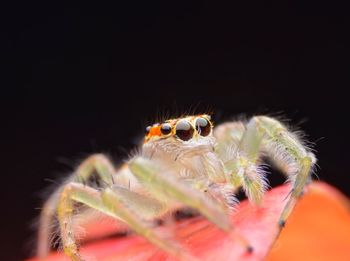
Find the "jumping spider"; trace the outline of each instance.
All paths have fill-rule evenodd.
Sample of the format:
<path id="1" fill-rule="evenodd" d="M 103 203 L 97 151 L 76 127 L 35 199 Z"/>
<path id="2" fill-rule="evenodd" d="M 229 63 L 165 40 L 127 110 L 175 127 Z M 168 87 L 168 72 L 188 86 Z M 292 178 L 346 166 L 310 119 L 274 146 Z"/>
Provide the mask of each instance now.
<path id="1" fill-rule="evenodd" d="M 44 205 L 40 219 L 38 247 L 38 256 L 45 257 L 49 250 L 50 226 L 55 216 L 59 223 L 59 233 L 65 254 L 73 260 L 83 260 L 76 243 L 72 219 L 76 201 L 127 224 L 129 228 L 166 252 L 182 260 L 195 260 L 180 245 L 159 235 L 144 221 L 158 219 L 165 215 L 184 207 L 189 207 L 197 211 L 215 225 L 230 234 L 234 229 L 229 217 L 229 213 L 235 201 L 234 195 L 241 186 L 250 201 L 256 204 L 260 203 L 267 188 L 266 174 L 262 167 L 262 156 L 269 157 L 272 162 L 284 172 L 292 184 L 292 188 L 277 225 L 282 228 L 301 194 L 305 185 L 310 178 L 311 171 L 316 161 L 315 157 L 296 135 L 288 130 L 282 123 L 273 118 L 265 116 L 256 116 L 247 121 L 226 122 L 214 128 L 209 115 L 204 114 L 171 119 L 147 127 L 144 141 L 139 152 L 117 170 L 106 157 L 100 154 L 92 155 L 82 162 L 68 180 L 51 195 Z M 89 179 L 95 173 L 103 181 L 98 188 L 86 185 L 84 181 Z M 245 239 L 236 234 L 237 241 L 249 251 L 254 250 Z"/>

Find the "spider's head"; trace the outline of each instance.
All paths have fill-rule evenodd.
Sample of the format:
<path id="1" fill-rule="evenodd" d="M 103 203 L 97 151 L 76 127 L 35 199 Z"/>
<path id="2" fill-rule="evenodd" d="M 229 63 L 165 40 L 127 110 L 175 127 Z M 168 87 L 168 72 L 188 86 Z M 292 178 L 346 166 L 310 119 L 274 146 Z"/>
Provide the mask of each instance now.
<path id="1" fill-rule="evenodd" d="M 146 133 L 144 143 L 144 149 L 151 152 L 153 154 L 155 150 L 159 150 L 165 153 L 169 153 L 178 157 L 186 154 L 187 156 L 200 154 L 206 151 L 213 151 L 215 139 L 212 135 L 213 126 L 210 115 L 202 114 L 202 115 L 190 116 L 167 120 L 162 123 L 157 123 L 146 128 Z"/>

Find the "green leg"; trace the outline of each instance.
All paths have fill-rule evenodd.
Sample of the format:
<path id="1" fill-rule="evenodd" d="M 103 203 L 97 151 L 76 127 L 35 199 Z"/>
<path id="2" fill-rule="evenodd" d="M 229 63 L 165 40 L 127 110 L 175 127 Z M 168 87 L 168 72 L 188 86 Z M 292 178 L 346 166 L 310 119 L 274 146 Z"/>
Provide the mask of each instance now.
<path id="1" fill-rule="evenodd" d="M 231 160 L 235 156 L 235 152 L 239 145 L 241 139 L 245 130 L 245 125 L 241 122 L 226 122 L 216 127 L 213 134 L 217 140 L 217 144 L 215 147 L 215 152 L 224 163 Z"/>
<path id="2" fill-rule="evenodd" d="M 101 192 L 78 183 L 69 183 L 62 191 L 58 205 L 58 215 L 64 252 L 74 261 L 82 261 L 83 259 L 79 252 L 73 233 L 72 214 L 74 201 L 82 203 L 92 208 L 123 221 L 134 231 L 161 249 L 181 260 L 197 260 L 190 255 L 186 253 L 180 245 L 168 239 L 163 238 L 155 233 L 153 228 L 148 224 L 140 214 L 147 214 L 148 218 L 160 216 L 165 210 L 162 205 L 157 201 L 129 191 L 125 189 L 116 187 L 107 188 Z M 141 205 L 142 207 L 140 212 Z"/>
<path id="3" fill-rule="evenodd" d="M 39 223 L 38 233 L 37 256 L 42 259 L 46 257 L 47 256 L 50 249 L 50 240 L 52 232 L 53 220 L 56 212 L 56 208 L 60 191 L 60 190 L 57 191 L 53 193 L 50 197 L 44 204 L 42 210 L 40 214 Z"/>
<path id="4" fill-rule="evenodd" d="M 224 163 L 226 170 L 230 174 L 228 178 L 233 186 L 237 188 L 242 186 L 250 201 L 258 205 L 260 204 L 268 185 L 264 171 L 259 164 L 261 150 L 261 146 L 264 134 L 258 131 L 255 121 L 250 121 L 242 132 L 242 127 L 239 128 L 239 132 L 240 136 L 238 136 L 239 140 L 235 142 L 235 148 L 234 153 L 227 152 L 230 156 Z M 235 124 L 232 131 L 228 129 L 227 133 L 237 133 L 237 124 Z M 222 143 L 221 139 L 220 143 Z"/>
<path id="5" fill-rule="evenodd" d="M 73 181 L 82 182 L 89 179 L 92 174 L 96 172 L 103 181 L 107 184 L 112 184 L 113 182 L 112 176 L 116 171 L 112 164 L 107 157 L 101 154 L 95 154 L 86 159 L 84 162 L 82 162 L 76 170 L 65 183 L 66 184 Z M 55 191 L 49 198 L 45 203 L 41 212 L 39 223 L 38 238 L 37 255 L 42 258 L 46 257 L 49 251 L 50 247 L 50 237 L 52 232 L 51 227 L 56 213 L 58 200 L 59 196 L 63 189 L 64 185 L 63 185 Z"/>
<path id="6" fill-rule="evenodd" d="M 248 125 L 247 132 L 251 132 L 254 138 L 254 133 L 260 140 L 263 136 L 263 147 L 272 156 L 272 160 L 278 161 L 278 165 L 285 165 L 294 166 L 293 171 L 286 173 L 292 181 L 293 185 L 290 197 L 285 206 L 280 217 L 279 222 L 280 227 L 284 226 L 286 220 L 292 211 L 306 184 L 310 176 L 312 166 L 315 162 L 315 158 L 313 154 L 307 150 L 294 134 L 288 131 L 281 123 L 274 119 L 263 116 L 257 116 L 259 117 L 254 117 Z M 245 143 L 244 148 L 254 152 L 254 148 L 258 151 L 257 139 L 253 138 L 251 143 L 247 138 L 242 144 Z"/>
<path id="7" fill-rule="evenodd" d="M 229 213 L 221 202 L 211 200 L 210 198 L 206 197 L 205 193 L 199 191 L 179 180 L 169 171 L 161 171 L 153 166 L 155 165 L 151 161 L 141 157 L 137 157 L 131 161 L 129 165 L 130 169 L 133 173 L 148 190 L 152 195 L 160 201 L 179 202 L 196 210 L 221 229 L 227 232 L 234 232 L 229 217 Z M 233 233 L 232 236 L 245 247 L 250 251 L 251 248 L 246 240 L 236 233 Z"/>

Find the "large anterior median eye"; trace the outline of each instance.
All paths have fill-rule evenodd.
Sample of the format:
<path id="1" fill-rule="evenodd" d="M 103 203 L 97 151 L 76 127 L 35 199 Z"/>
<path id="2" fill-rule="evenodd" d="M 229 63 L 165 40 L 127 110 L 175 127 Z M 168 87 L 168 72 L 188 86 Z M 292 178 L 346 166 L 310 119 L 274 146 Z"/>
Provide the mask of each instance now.
<path id="1" fill-rule="evenodd" d="M 208 136 L 210 134 L 211 130 L 211 126 L 208 120 L 204 118 L 200 117 L 201 118 L 197 118 L 195 122 L 195 126 L 198 133 L 202 136 Z"/>
<path id="2" fill-rule="evenodd" d="M 194 130 L 191 124 L 186 120 L 180 120 L 176 125 L 176 136 L 182 140 L 186 141 L 190 140 L 193 136 Z"/>

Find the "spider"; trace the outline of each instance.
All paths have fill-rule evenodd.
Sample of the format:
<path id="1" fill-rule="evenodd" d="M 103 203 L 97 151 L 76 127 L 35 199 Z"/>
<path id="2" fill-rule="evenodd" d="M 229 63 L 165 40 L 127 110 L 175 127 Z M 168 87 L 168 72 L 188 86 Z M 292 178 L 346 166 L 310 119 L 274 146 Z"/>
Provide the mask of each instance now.
<path id="1" fill-rule="evenodd" d="M 76 261 L 84 260 L 79 251 L 73 231 L 73 216 L 77 202 L 99 211 L 124 223 L 132 230 L 162 250 L 182 260 L 196 260 L 190 254 L 183 250 L 179 244 L 155 232 L 146 221 L 158 219 L 185 207 L 195 210 L 219 228 L 233 235 L 249 252 L 254 250 L 245 239 L 235 232 L 228 216 L 236 201 L 234 194 L 242 187 L 250 202 L 259 205 L 268 186 L 266 175 L 263 166 L 262 156 L 267 157 L 285 173 L 292 185 L 292 188 L 277 224 L 281 230 L 311 176 L 312 169 L 316 162 L 315 156 L 296 134 L 288 130 L 286 126 L 276 119 L 266 116 L 256 116 L 247 121 L 235 121 L 223 123 L 214 128 L 210 115 L 202 114 L 171 119 L 147 127 L 144 141 L 139 151 L 119 168 L 115 168 L 108 158 L 101 154 L 92 155 L 82 162 L 68 179 L 50 197 L 44 205 L 40 217 L 38 251 L 39 257 L 45 257 L 49 250 L 50 226 L 56 217 L 58 221 L 60 237 L 65 255 Z M 98 187 L 86 185 L 90 177 L 97 174 L 102 181 Z"/>

